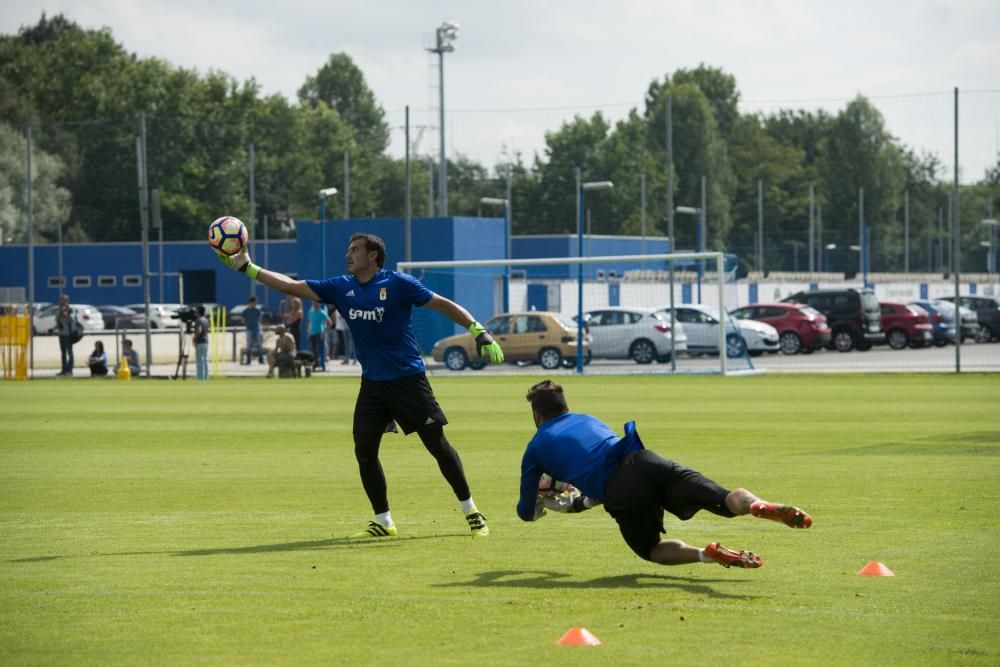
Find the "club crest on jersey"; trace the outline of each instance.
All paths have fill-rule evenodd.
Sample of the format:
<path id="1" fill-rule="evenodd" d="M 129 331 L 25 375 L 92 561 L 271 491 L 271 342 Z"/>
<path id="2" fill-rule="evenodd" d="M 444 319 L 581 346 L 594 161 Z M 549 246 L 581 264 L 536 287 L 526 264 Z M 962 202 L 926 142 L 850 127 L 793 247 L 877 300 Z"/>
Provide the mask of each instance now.
<path id="1" fill-rule="evenodd" d="M 358 319 L 366 321 L 382 322 L 384 313 L 384 308 L 378 307 L 371 310 L 353 309 L 349 309 L 348 314 L 349 319 L 354 320 Z"/>
<path id="2" fill-rule="evenodd" d="M 387 298 L 387 290 L 385 287 L 381 287 L 383 288 L 380 288 L 379 296 L 379 300 L 384 302 Z"/>

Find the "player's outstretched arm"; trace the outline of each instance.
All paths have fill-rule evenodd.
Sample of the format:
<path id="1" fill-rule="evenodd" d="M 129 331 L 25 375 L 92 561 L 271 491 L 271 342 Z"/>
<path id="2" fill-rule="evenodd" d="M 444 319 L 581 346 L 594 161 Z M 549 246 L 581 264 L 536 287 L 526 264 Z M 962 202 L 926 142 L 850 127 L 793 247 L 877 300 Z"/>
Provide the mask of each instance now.
<path id="1" fill-rule="evenodd" d="M 256 280 L 269 287 L 278 291 L 314 301 L 321 301 L 320 297 L 311 289 L 305 281 L 293 279 L 281 273 L 270 271 L 256 265 L 251 260 L 247 248 L 244 247 L 237 255 L 229 256 L 217 253 L 220 262 L 232 269 L 245 274 L 250 278 Z"/>
<path id="2" fill-rule="evenodd" d="M 465 308 L 454 302 L 439 295 L 434 295 L 426 306 L 446 316 L 458 325 L 467 329 L 471 335 L 475 337 L 477 349 L 480 358 L 486 358 L 494 364 L 501 364 L 504 359 L 502 348 L 492 337 L 482 324 L 475 320 Z"/>

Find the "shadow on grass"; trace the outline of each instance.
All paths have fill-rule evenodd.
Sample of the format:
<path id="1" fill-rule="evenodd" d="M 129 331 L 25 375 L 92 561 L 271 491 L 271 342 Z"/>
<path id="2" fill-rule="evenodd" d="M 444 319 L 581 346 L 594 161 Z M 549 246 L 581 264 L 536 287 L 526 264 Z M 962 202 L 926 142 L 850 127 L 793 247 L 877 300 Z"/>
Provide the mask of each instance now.
<path id="1" fill-rule="evenodd" d="M 410 537 L 406 536 L 384 539 L 377 538 L 353 540 L 346 538 L 333 538 L 317 540 L 235 547 L 227 547 L 196 549 L 175 551 L 146 551 L 103 553 L 98 553 L 64 556 L 59 555 L 41 556 L 9 560 L 8 563 L 27 563 L 86 557 L 91 556 L 112 557 L 156 555 L 168 555 L 179 557 L 227 555 L 245 555 L 300 551 L 323 550 L 347 548 L 368 548 L 401 547 L 407 543 L 419 540 L 446 539 L 470 539 L 466 533 L 453 533 L 449 534 L 418 536 Z"/>
<path id="2" fill-rule="evenodd" d="M 875 443 L 865 446 L 833 449 L 828 452 L 844 455 L 935 456 L 978 456 L 991 457 L 1000 456 L 1000 431 L 976 431 L 978 432 L 946 433 L 920 437 L 907 442 L 889 442 Z"/>
<path id="3" fill-rule="evenodd" d="M 483 587 L 561 589 L 608 589 L 621 588 L 648 589 L 652 588 L 679 589 L 688 593 L 705 595 L 714 598 L 737 599 L 753 599 L 759 596 L 741 595 L 734 595 L 718 592 L 706 584 L 713 583 L 745 583 L 749 581 L 744 579 L 703 579 L 657 574 L 639 573 L 596 578 L 588 580 L 571 580 L 569 574 L 551 571 L 536 571 L 503 570 L 478 573 L 473 580 L 433 585 L 437 587 Z"/>

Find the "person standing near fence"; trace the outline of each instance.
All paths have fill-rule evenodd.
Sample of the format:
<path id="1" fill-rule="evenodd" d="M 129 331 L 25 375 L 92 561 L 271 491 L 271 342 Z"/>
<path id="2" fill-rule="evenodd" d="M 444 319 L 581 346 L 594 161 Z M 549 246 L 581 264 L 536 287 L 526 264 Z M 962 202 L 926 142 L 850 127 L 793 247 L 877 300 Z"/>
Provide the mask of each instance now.
<path id="1" fill-rule="evenodd" d="M 324 347 L 324 343 L 326 332 L 330 327 L 331 323 L 330 318 L 325 309 L 319 302 L 313 302 L 310 310 L 308 323 L 311 348 L 313 355 L 313 370 L 318 369 L 324 371 L 326 370 L 326 355 Z"/>
<path id="2" fill-rule="evenodd" d="M 300 327 L 303 316 L 303 309 L 302 300 L 297 296 L 286 294 L 279 307 L 280 315 L 287 331 L 294 337 L 296 345 L 296 350 L 300 348 L 302 344 Z"/>
<path id="3" fill-rule="evenodd" d="M 341 341 L 341 349 L 343 356 L 342 365 L 347 365 L 353 361 L 356 362 L 356 358 L 352 334 L 345 318 L 338 312 L 336 318 L 336 322 L 335 326 L 337 334 Z"/>
<path id="4" fill-rule="evenodd" d="M 243 317 L 246 329 L 246 334 L 247 364 L 250 364 L 252 358 L 256 352 L 259 364 L 264 364 L 263 335 L 261 324 L 261 312 L 257 305 L 257 300 L 256 296 L 249 296 L 248 303 L 243 313 Z"/>
<path id="5" fill-rule="evenodd" d="M 208 350 L 209 322 L 206 316 L 206 311 L 204 305 L 199 305 L 196 310 L 198 316 L 194 324 L 193 341 L 196 352 L 196 376 L 198 380 L 208 380 Z"/>
<path id="6" fill-rule="evenodd" d="M 330 305 L 326 308 L 331 324 L 327 329 L 325 334 L 326 348 L 326 360 L 330 362 L 335 361 L 338 347 L 338 333 L 335 326 L 337 316 L 337 312 L 334 306 Z"/>
<path id="7" fill-rule="evenodd" d="M 58 335 L 61 358 L 61 371 L 57 376 L 71 376 L 73 372 L 74 361 L 73 348 L 75 328 L 80 326 L 70 306 L 70 301 L 68 295 L 60 295 L 59 307 L 56 319 L 56 330 Z"/>

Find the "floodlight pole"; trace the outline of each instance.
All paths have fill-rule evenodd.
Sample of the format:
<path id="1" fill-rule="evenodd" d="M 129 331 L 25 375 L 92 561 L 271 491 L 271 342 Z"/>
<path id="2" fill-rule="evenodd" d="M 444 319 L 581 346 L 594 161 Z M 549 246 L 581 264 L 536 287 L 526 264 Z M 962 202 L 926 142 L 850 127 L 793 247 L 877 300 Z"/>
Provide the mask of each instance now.
<path id="1" fill-rule="evenodd" d="M 695 252 L 703 252 L 702 231 L 702 208 L 698 207 L 679 206 L 674 209 L 676 213 L 695 215 L 695 231 L 696 235 Z M 702 295 L 701 291 L 702 279 L 702 265 L 700 261 L 696 264 L 697 278 L 697 295 L 698 303 L 702 304 Z"/>
<path id="2" fill-rule="evenodd" d="M 454 41 L 458 36 L 459 24 L 445 20 L 435 31 L 435 47 L 426 50 L 438 54 L 439 76 L 439 203 L 440 215 L 445 218 L 448 214 L 447 181 L 447 169 L 445 149 L 445 114 L 444 101 L 445 97 L 444 86 L 444 53 L 454 51 Z"/>
<path id="3" fill-rule="evenodd" d="M 321 244 L 321 274 L 322 278 L 327 278 L 327 249 L 326 236 L 325 213 L 325 206 L 326 198 L 337 194 L 338 190 L 334 187 L 331 187 L 319 190 L 320 208 Z"/>
<path id="4" fill-rule="evenodd" d="M 504 206 L 504 259 L 510 260 L 510 211 L 511 207 L 509 198 L 499 198 L 481 197 L 480 204 L 499 206 Z M 502 299 L 502 312 L 509 312 L 509 280 L 510 270 L 508 265 L 504 270 L 503 290 Z"/>
<path id="5" fill-rule="evenodd" d="M 577 192 L 578 258 L 583 258 L 584 241 L 584 230 L 585 192 L 590 191 L 598 191 L 612 189 L 614 184 L 610 181 L 597 181 L 581 183 L 581 175 L 580 168 L 576 167 L 575 173 Z M 576 370 L 578 374 L 582 374 L 584 362 L 583 349 L 583 332 L 584 328 L 583 307 L 583 264 L 579 263 L 578 269 L 577 356 Z"/>

